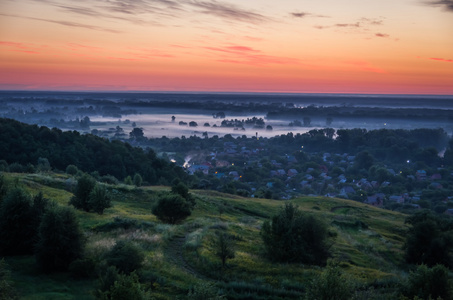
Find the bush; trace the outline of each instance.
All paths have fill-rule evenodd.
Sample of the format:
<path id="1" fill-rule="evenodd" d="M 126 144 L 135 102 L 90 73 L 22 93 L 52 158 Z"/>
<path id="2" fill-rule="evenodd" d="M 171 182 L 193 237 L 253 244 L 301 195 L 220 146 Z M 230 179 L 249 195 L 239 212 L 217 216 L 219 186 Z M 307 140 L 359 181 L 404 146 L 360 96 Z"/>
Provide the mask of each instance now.
<path id="1" fill-rule="evenodd" d="M 118 274 L 116 279 L 107 291 L 103 292 L 96 292 L 97 299 L 108 300 L 130 300 L 128 299 L 138 300 L 147 299 L 146 295 L 140 284 L 137 274 L 133 273 L 129 275 L 123 274 Z"/>
<path id="2" fill-rule="evenodd" d="M 74 211 L 68 207 L 63 207 L 53 206 L 43 216 L 38 232 L 38 241 L 36 247 L 36 258 L 38 265 L 42 270 L 47 272 L 54 271 L 66 271 L 71 263 L 82 256 L 85 241 Z"/>
<path id="3" fill-rule="evenodd" d="M 91 191 L 93 190 L 96 184 L 95 180 L 90 176 L 88 175 L 84 175 L 78 180 L 77 185 L 74 194 L 74 195 L 70 200 L 69 204 L 73 205 L 74 207 L 78 209 L 82 209 L 88 212 L 90 210 L 89 203 L 89 199 Z"/>
<path id="4" fill-rule="evenodd" d="M 78 259 L 72 262 L 69 266 L 69 271 L 71 274 L 71 276 L 77 279 L 84 278 L 91 278 L 94 276 L 95 272 L 96 264 L 94 260 L 90 258 L 81 258 L 83 259 Z"/>
<path id="5" fill-rule="evenodd" d="M 142 184 L 143 180 L 140 174 L 136 173 L 133 178 L 133 182 L 135 186 L 140 187 Z"/>
<path id="6" fill-rule="evenodd" d="M 66 168 L 66 173 L 70 175 L 76 175 L 78 172 L 78 168 L 74 165 L 68 165 Z"/>
<path id="7" fill-rule="evenodd" d="M 329 250 L 330 246 L 327 243 L 328 232 L 327 227 L 323 222 L 310 215 L 303 215 L 293 203 L 288 203 L 281 210 L 279 214 L 273 217 L 271 222 L 265 221 L 261 230 L 261 234 L 268 257 L 273 261 L 284 262 L 297 262 L 309 264 L 324 264 L 329 256 Z"/>
<path id="8" fill-rule="evenodd" d="M 219 289 L 215 287 L 216 286 L 212 283 L 208 282 L 201 282 L 193 287 L 189 292 L 188 295 L 188 299 L 199 300 L 216 300 L 227 299 L 223 296 L 219 295 Z"/>
<path id="9" fill-rule="evenodd" d="M 88 205 L 89 209 L 94 211 L 100 215 L 102 215 L 105 209 L 111 207 L 111 202 L 110 197 L 107 192 L 104 186 L 102 186 L 98 184 L 97 183 L 91 192 L 90 192 L 89 196 Z"/>
<path id="10" fill-rule="evenodd" d="M 333 299 L 338 300 L 346 300 L 351 299 L 354 289 L 354 285 L 352 281 L 348 278 L 344 276 L 337 262 L 329 261 L 328 265 L 321 274 L 314 279 L 309 286 L 305 295 L 305 299 L 310 300 L 314 299 L 319 300 L 329 300 Z"/>
<path id="11" fill-rule="evenodd" d="M 127 176 L 124 180 L 124 183 L 128 185 L 133 185 L 133 182 L 131 176 Z"/>
<path id="12" fill-rule="evenodd" d="M 105 256 L 108 265 L 116 267 L 120 272 L 128 274 L 142 267 L 143 262 L 145 257 L 144 254 L 140 248 L 130 242 L 122 241 L 118 241 L 115 245 Z"/>
<path id="13" fill-rule="evenodd" d="M 186 201 L 183 197 L 177 194 L 169 194 L 160 198 L 156 206 L 153 207 L 152 212 L 157 218 L 166 223 L 172 224 L 176 224 L 180 222 L 186 218 L 191 215 L 191 209 L 192 207 L 190 203 Z"/>
<path id="14" fill-rule="evenodd" d="M 448 269 L 442 265 L 437 265 L 431 268 L 425 265 L 420 265 L 414 272 L 410 272 L 408 280 L 403 287 L 402 293 L 411 299 L 418 296 L 421 299 L 452 299 L 453 295 L 449 281 Z"/>
<path id="15" fill-rule="evenodd" d="M 9 171 L 13 173 L 23 173 L 25 171 L 25 167 L 22 165 L 18 163 L 13 163 L 9 165 Z"/>
<path id="16" fill-rule="evenodd" d="M 115 177 L 111 175 L 105 175 L 100 178 L 100 181 L 105 183 L 115 185 L 119 183 L 118 179 Z"/>
<path id="17" fill-rule="evenodd" d="M 22 189 L 18 188 L 14 188 L 7 193 L 0 205 L 0 255 L 20 255 L 33 253 L 34 232 L 30 229 L 32 203 L 30 196 Z"/>
<path id="18" fill-rule="evenodd" d="M 12 300 L 19 299 L 16 291 L 11 280 L 11 274 L 8 268 L 8 264 L 2 259 L 0 261 L 0 299 L 5 300 Z"/>
<path id="19" fill-rule="evenodd" d="M 407 233 L 407 237 L 404 246 L 406 260 L 408 263 L 419 264 L 425 264 L 429 266 L 433 266 L 437 264 L 442 264 L 448 267 L 453 267 L 452 251 L 453 247 L 453 223 L 450 219 L 446 219 L 435 215 L 428 211 L 424 211 L 408 217 L 405 222 L 411 225 Z"/>

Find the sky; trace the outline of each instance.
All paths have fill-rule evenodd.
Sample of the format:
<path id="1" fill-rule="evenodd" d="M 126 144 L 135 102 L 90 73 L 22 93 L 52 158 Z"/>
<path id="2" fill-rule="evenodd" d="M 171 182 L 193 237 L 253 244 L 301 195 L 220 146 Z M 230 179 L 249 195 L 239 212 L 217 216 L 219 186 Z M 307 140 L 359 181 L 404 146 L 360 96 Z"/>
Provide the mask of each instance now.
<path id="1" fill-rule="evenodd" d="M 381 94 L 440 94 L 453 95 L 453 0 L 198 0 L 0 0 L 0 90 L 113 91 L 195 91 L 220 92 L 354 93 Z"/>

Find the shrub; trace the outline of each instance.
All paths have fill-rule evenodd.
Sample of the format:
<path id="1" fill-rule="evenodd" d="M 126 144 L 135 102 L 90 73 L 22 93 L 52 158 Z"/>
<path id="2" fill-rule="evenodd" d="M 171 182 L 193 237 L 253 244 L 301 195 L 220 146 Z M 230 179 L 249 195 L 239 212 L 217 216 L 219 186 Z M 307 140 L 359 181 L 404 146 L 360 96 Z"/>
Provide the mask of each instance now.
<path id="1" fill-rule="evenodd" d="M 303 215 L 293 203 L 288 203 L 281 210 L 279 214 L 273 217 L 271 222 L 265 221 L 261 230 L 261 234 L 268 257 L 273 261 L 286 262 L 298 262 L 310 264 L 324 264 L 329 256 L 329 249 L 330 247 L 327 243 L 328 232 L 327 227 L 323 222 L 310 215 Z"/>
<path id="2" fill-rule="evenodd" d="M 112 184 L 115 185 L 119 183 L 119 180 L 115 177 L 111 175 L 105 175 L 100 178 L 100 181 L 108 184 Z"/>
<path id="3" fill-rule="evenodd" d="M 18 255 L 29 254 L 33 252 L 34 233 L 30 229 L 32 203 L 29 195 L 22 189 L 18 188 L 14 188 L 7 193 L 0 205 L 0 255 Z"/>
<path id="4" fill-rule="evenodd" d="M 219 294 L 219 289 L 215 287 L 216 286 L 212 283 L 208 282 L 202 282 L 192 287 L 194 288 L 191 288 L 188 294 L 188 299 L 199 300 L 216 300 L 227 299 L 223 296 Z"/>
<path id="5" fill-rule="evenodd" d="M 89 211 L 90 207 L 89 206 L 89 199 L 91 191 L 93 190 L 96 184 L 95 180 L 91 177 L 88 175 L 84 175 L 78 180 L 74 195 L 70 200 L 70 204 L 74 206 L 74 207 L 78 209 L 82 209 L 86 211 Z"/>
<path id="6" fill-rule="evenodd" d="M 11 280 L 11 274 L 8 268 L 8 264 L 4 261 L 3 257 L 0 261 L 0 299 L 5 300 L 12 300 L 19 299 L 16 291 Z"/>
<path id="7" fill-rule="evenodd" d="M 159 199 L 157 205 L 153 207 L 152 212 L 157 218 L 166 223 L 172 224 L 176 224 L 180 222 L 186 218 L 191 215 L 191 206 L 182 196 L 175 194 L 169 194 L 164 196 Z"/>
<path id="8" fill-rule="evenodd" d="M 94 276 L 95 272 L 96 264 L 94 260 L 90 258 L 81 258 L 83 259 L 79 259 L 75 260 L 70 264 L 68 269 L 71 274 L 71 276 L 77 279 L 84 278 L 91 278 Z"/>
<path id="9" fill-rule="evenodd" d="M 97 183 L 91 192 L 90 191 L 88 202 L 88 207 L 100 215 L 102 215 L 105 209 L 111 207 L 111 202 L 110 197 L 107 192 L 104 186 L 102 186 L 98 184 Z"/>
<path id="10" fill-rule="evenodd" d="M 136 173 L 133 178 L 133 182 L 135 186 L 140 187 L 142 184 L 143 180 L 140 174 Z"/>
<path id="11" fill-rule="evenodd" d="M 449 281 L 448 270 L 444 265 L 437 265 L 431 268 L 425 265 L 419 265 L 415 271 L 410 272 L 408 280 L 403 287 L 403 294 L 411 298 L 419 297 L 421 299 L 452 299 L 453 295 Z"/>
<path id="12" fill-rule="evenodd" d="M 123 274 L 118 274 L 116 279 L 107 291 L 97 293 L 97 299 L 108 300 L 123 300 L 128 299 L 141 300 L 147 298 L 145 293 L 140 284 L 137 274 L 133 273 L 129 275 Z"/>
<path id="13" fill-rule="evenodd" d="M 222 267 L 226 267 L 225 266 L 227 259 L 231 259 L 235 257 L 234 241 L 233 241 L 232 237 L 225 233 L 221 232 L 217 232 L 216 238 L 213 243 L 215 254 L 218 258 L 220 258 L 222 263 Z"/>
<path id="14" fill-rule="evenodd" d="M 122 241 L 118 241 L 115 245 L 105 256 L 108 265 L 116 267 L 120 272 L 128 274 L 142 267 L 143 262 L 145 257 L 143 251 L 131 242 Z"/>
<path id="15" fill-rule="evenodd" d="M 70 175 L 76 175 L 78 171 L 78 168 L 74 165 L 68 165 L 66 168 L 66 173 Z"/>
<path id="16" fill-rule="evenodd" d="M 124 180 L 124 183 L 128 185 L 133 185 L 133 182 L 131 176 L 127 176 Z"/>
<path id="17" fill-rule="evenodd" d="M 25 167 L 24 166 L 18 163 L 13 163 L 9 165 L 9 171 L 13 173 L 23 173 L 25 169 Z"/>
<path id="18" fill-rule="evenodd" d="M 344 276 L 337 262 L 329 261 L 328 265 L 321 274 L 314 279 L 309 286 L 305 295 L 305 299 L 310 300 L 314 299 L 319 300 L 329 300 L 333 299 L 338 300 L 346 300 L 351 299 L 354 289 L 354 285 L 352 281 L 348 278 Z"/>
<path id="19" fill-rule="evenodd" d="M 36 259 L 39 267 L 46 272 L 53 271 L 66 271 L 71 263 L 82 256 L 85 241 L 77 219 L 74 210 L 68 207 L 63 207 L 53 206 L 43 216 L 38 232 L 38 241 L 36 247 Z"/>

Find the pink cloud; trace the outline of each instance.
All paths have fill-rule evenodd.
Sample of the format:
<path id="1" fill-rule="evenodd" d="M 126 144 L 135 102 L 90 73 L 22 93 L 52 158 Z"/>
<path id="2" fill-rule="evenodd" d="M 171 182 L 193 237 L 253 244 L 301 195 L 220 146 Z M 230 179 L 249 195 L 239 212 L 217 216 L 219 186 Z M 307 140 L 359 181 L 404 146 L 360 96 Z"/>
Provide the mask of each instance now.
<path id="1" fill-rule="evenodd" d="M 449 59 L 437 58 L 430 58 L 428 59 L 437 61 L 446 62 L 453 62 L 453 59 Z"/>
<path id="2" fill-rule="evenodd" d="M 378 33 L 376 33 L 375 36 L 384 38 L 388 38 L 390 36 L 388 34 Z"/>
<path id="3" fill-rule="evenodd" d="M 230 46 L 225 48 L 230 49 L 236 51 L 240 51 L 257 52 L 262 52 L 258 50 L 256 50 L 254 49 L 249 47 L 243 46 Z"/>
<path id="4" fill-rule="evenodd" d="M 34 51 L 34 49 L 33 48 L 23 43 L 13 42 L 4 41 L 0 41 L 0 46 L 8 47 L 9 48 L 8 51 L 19 52 L 33 54 L 37 54 L 40 52 Z"/>

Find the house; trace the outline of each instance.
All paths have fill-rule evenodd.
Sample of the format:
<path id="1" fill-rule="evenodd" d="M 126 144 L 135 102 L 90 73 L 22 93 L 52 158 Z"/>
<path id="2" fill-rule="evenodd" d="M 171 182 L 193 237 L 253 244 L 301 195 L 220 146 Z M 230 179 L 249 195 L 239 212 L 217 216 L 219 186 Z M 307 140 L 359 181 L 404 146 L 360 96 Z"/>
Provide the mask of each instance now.
<path id="1" fill-rule="evenodd" d="M 195 172 L 199 172 L 199 171 L 206 175 L 209 173 L 209 166 L 205 165 L 192 165 L 194 166 L 190 166 L 188 169 L 189 174 L 193 175 Z"/>
<path id="2" fill-rule="evenodd" d="M 294 169 L 289 169 L 287 173 L 288 176 L 291 177 L 296 176 L 298 173 L 298 171 Z"/>
<path id="3" fill-rule="evenodd" d="M 399 195 L 393 195 L 389 196 L 389 198 L 390 203 L 391 202 L 400 203 L 400 204 L 404 203 L 405 200 L 403 196 Z"/>
<path id="4" fill-rule="evenodd" d="M 417 180 L 421 181 L 426 180 L 427 176 L 426 171 L 424 170 L 417 170 L 417 171 L 415 175 L 417 179 Z"/>
<path id="5" fill-rule="evenodd" d="M 286 175 L 286 174 L 285 170 L 281 169 L 278 169 L 277 171 L 277 175 L 282 176 Z"/>
<path id="6" fill-rule="evenodd" d="M 372 195 L 374 196 L 368 196 L 364 203 L 367 204 L 377 207 L 381 207 L 383 204 L 383 199 L 382 199 L 376 195 Z"/>
<path id="7" fill-rule="evenodd" d="M 441 189 L 443 188 L 442 184 L 441 184 L 437 182 L 432 182 L 429 186 L 430 188 L 437 189 Z"/>
<path id="8" fill-rule="evenodd" d="M 430 178 L 432 180 L 441 180 L 442 178 L 441 174 L 437 173 L 433 174 Z"/>

